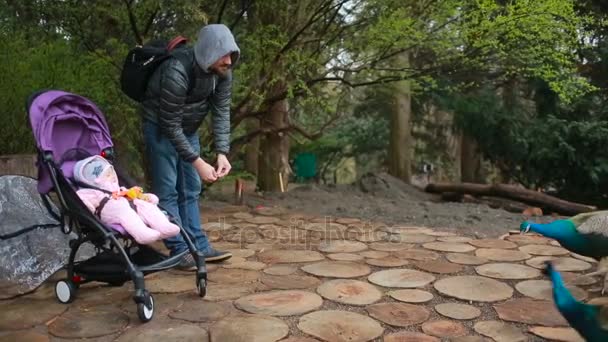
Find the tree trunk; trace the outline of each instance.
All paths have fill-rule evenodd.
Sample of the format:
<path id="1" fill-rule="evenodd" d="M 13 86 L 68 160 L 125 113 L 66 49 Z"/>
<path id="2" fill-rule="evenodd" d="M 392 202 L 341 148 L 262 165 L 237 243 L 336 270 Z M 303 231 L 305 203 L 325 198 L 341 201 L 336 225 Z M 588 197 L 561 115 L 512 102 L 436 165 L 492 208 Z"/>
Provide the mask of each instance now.
<path id="1" fill-rule="evenodd" d="M 409 81 L 401 81 L 395 84 L 395 92 L 391 119 L 389 153 L 389 174 L 402 180 L 409 184 L 411 180 L 412 147 L 411 128 L 411 94 Z M 399 56 L 398 60 L 399 64 L 405 66 L 409 64 L 409 59 L 407 54 L 404 53 Z"/>
<path id="2" fill-rule="evenodd" d="M 259 157 L 260 144 L 260 140 L 259 136 L 254 138 L 248 143 L 246 147 L 245 164 L 245 170 L 250 173 L 256 176 L 258 175 Z M 260 123 L 259 119 L 255 118 L 251 119 L 247 122 L 247 133 L 252 132 L 260 128 Z"/>
<path id="3" fill-rule="evenodd" d="M 555 212 L 564 215 L 574 215 L 597 210 L 598 207 L 568 201 L 552 196 L 543 193 L 505 184 L 497 184 L 491 185 L 471 183 L 454 184 L 448 183 L 431 183 L 424 190 L 430 193 L 450 193 L 449 196 L 453 198 L 455 194 L 468 194 L 476 196 L 490 196 L 504 198 L 522 202 L 542 208 L 544 212 Z"/>
<path id="4" fill-rule="evenodd" d="M 275 192 L 281 190 L 281 181 L 280 177 L 282 177 L 283 188 L 286 189 L 290 172 L 289 161 L 289 136 L 284 132 L 270 132 L 265 134 L 261 137 L 260 144 L 259 164 L 258 173 L 258 188 L 262 191 L 270 191 Z M 284 99 L 273 104 L 268 114 L 262 119 L 261 124 L 262 128 L 266 130 L 271 130 L 287 126 L 288 122 L 288 101 Z"/>
<path id="5" fill-rule="evenodd" d="M 481 158 L 478 150 L 476 141 L 472 138 L 468 136 L 463 134 L 461 138 L 461 181 L 464 182 L 483 183 L 481 172 Z"/>

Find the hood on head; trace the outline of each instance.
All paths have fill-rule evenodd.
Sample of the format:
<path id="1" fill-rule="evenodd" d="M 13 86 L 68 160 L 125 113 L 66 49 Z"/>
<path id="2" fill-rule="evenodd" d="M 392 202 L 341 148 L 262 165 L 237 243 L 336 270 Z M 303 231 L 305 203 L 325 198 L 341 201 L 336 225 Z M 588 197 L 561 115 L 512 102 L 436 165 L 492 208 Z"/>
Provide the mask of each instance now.
<path id="1" fill-rule="evenodd" d="M 114 191 L 114 184 L 106 184 L 105 179 L 112 178 L 115 173 L 114 169 L 111 163 L 101 156 L 95 155 L 78 161 L 75 165 L 73 174 L 76 181 L 84 184 L 102 188 L 109 191 Z"/>
<path id="2" fill-rule="evenodd" d="M 194 53 L 196 61 L 200 68 L 205 72 L 209 72 L 209 67 L 221 57 L 229 53 L 232 53 L 232 65 L 234 66 L 237 62 L 240 56 L 240 50 L 235 41 L 234 37 L 228 27 L 222 24 L 212 24 L 203 27 L 199 32 L 197 40 L 194 46 Z"/>

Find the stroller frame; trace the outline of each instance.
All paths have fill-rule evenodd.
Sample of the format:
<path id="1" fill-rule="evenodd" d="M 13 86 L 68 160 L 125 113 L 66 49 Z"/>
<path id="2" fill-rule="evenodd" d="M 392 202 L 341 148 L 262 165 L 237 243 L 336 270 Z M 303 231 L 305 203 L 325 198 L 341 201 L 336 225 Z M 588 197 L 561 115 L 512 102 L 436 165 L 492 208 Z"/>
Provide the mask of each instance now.
<path id="1" fill-rule="evenodd" d="M 66 304 L 72 302 L 80 285 L 94 281 L 106 283 L 112 286 L 121 286 L 127 281 L 132 280 L 135 288 L 133 299 L 137 306 L 137 312 L 141 322 L 149 322 L 154 316 L 154 300 L 152 295 L 145 287 L 144 275 L 174 268 L 187 253 L 192 254 L 197 267 L 195 279 L 199 297 L 206 296 L 207 278 L 206 264 L 204 256 L 195 246 L 189 233 L 165 210 L 159 205 L 170 221 L 178 226 L 188 249 L 171 257 L 166 256 L 147 246 L 136 244 L 132 238 L 125 236 L 103 223 L 86 207 L 77 194 L 74 186 L 64 174 L 51 152 L 46 152 L 37 147 L 39 168 L 48 170 L 52 187 L 49 192 L 40 194 L 49 213 L 62 223 L 62 230 L 65 234 L 76 233 L 77 237 L 69 241 L 70 253 L 66 267 L 67 277 L 56 282 L 55 293 L 59 302 Z M 115 154 L 112 146 L 101 151 L 101 155 L 114 165 L 121 184 L 128 187 L 134 185 L 130 179 L 115 163 Z M 84 261 L 74 262 L 80 246 L 88 242 L 92 243 L 97 251 L 96 255 Z M 60 212 L 56 214 L 51 206 L 50 192 L 56 193 Z M 28 114 L 34 100 L 46 90 L 34 93 L 28 98 L 26 106 Z M 133 243 L 126 248 L 118 241 L 122 239 Z M 100 267 L 103 262 L 111 270 L 100 271 Z M 131 255 L 132 247 L 137 247 L 138 251 Z"/>

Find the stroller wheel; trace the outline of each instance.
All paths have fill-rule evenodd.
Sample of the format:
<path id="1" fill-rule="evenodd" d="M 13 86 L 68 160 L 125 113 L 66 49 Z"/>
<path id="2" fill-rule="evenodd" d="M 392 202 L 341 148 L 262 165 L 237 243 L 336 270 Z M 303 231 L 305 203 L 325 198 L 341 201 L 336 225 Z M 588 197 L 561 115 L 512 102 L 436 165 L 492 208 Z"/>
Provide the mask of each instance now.
<path id="1" fill-rule="evenodd" d="M 198 280 L 197 289 L 198 287 L 198 292 L 200 297 L 205 297 L 206 293 L 206 279 L 202 278 Z"/>
<path id="2" fill-rule="evenodd" d="M 145 323 L 146 322 L 150 321 L 153 317 L 154 313 L 154 300 L 152 295 L 146 292 L 146 296 L 150 303 L 150 307 L 147 307 L 145 303 L 137 303 L 137 312 L 140 320 Z"/>
<path id="3" fill-rule="evenodd" d="M 59 301 L 64 304 L 70 303 L 74 300 L 76 293 L 76 288 L 75 284 L 71 281 L 66 279 L 67 280 L 60 280 L 56 282 L 55 291 L 56 296 Z"/>

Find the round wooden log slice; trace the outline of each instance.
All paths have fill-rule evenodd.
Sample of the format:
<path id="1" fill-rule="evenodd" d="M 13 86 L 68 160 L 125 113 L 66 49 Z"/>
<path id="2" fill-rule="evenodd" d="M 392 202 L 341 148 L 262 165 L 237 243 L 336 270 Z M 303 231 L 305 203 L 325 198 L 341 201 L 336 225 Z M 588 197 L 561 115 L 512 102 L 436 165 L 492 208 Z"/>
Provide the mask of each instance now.
<path id="1" fill-rule="evenodd" d="M 392 269 L 388 270 L 384 270 L 373 273 L 368 277 L 368 281 L 377 285 L 385 287 L 400 288 L 411 288 L 422 287 L 433 282 L 436 278 L 432 275 L 428 273 L 420 271 L 408 269 Z"/>
<path id="2" fill-rule="evenodd" d="M 389 239 L 394 242 L 409 243 L 416 244 L 432 242 L 436 240 L 436 238 L 435 237 L 423 234 L 391 234 Z"/>
<path id="3" fill-rule="evenodd" d="M 432 261 L 426 261 L 416 262 L 415 266 L 421 270 L 433 273 L 444 274 L 457 273 L 463 271 L 464 267 L 458 264 L 453 263 L 445 261 L 437 260 Z"/>
<path id="4" fill-rule="evenodd" d="M 519 247 L 519 251 L 520 250 L 526 253 L 534 255 L 551 256 L 558 256 L 565 255 L 569 254 L 569 251 L 561 247 L 559 247 L 548 245 L 529 244 L 524 246 Z"/>
<path id="5" fill-rule="evenodd" d="M 456 303 L 442 303 L 435 306 L 435 310 L 440 314 L 446 317 L 455 319 L 460 320 L 468 320 L 478 318 L 481 314 L 481 310 L 474 306 L 466 304 Z"/>
<path id="6" fill-rule="evenodd" d="M 576 330 L 572 328 L 558 327 L 552 327 L 534 326 L 529 329 L 529 332 L 535 335 L 545 339 L 553 341 L 570 342 L 585 342 L 585 340 Z"/>
<path id="7" fill-rule="evenodd" d="M 237 219 L 246 220 L 244 219 L 249 219 L 254 217 L 253 215 L 247 212 L 237 212 L 239 213 L 235 213 L 231 216 Z"/>
<path id="8" fill-rule="evenodd" d="M 433 242 L 429 243 L 423 244 L 423 247 L 427 249 L 443 252 L 464 253 L 472 251 L 476 249 L 476 247 L 470 245 L 465 243 L 441 242 Z"/>
<path id="9" fill-rule="evenodd" d="M 376 321 L 371 318 L 364 315 L 352 312 L 337 310 L 326 310 L 309 313 L 301 317 L 297 325 L 302 332 L 315 337 L 323 341 L 340 342 L 362 342 L 374 340 L 383 334 L 384 328 Z"/>
<path id="10" fill-rule="evenodd" d="M 270 251 L 265 251 L 258 254 L 259 261 L 269 264 L 280 263 L 301 263 L 319 261 L 325 259 L 323 255 L 317 251 L 303 250 L 268 250 Z"/>
<path id="11" fill-rule="evenodd" d="M 395 242 L 374 242 L 370 244 L 370 248 L 377 251 L 393 252 L 397 251 L 406 250 L 414 247 L 414 244 Z"/>
<path id="12" fill-rule="evenodd" d="M 571 252 L 570 255 L 574 258 L 591 263 L 595 263 L 599 262 L 595 259 L 590 257 L 588 257 L 575 253 Z"/>
<path id="13" fill-rule="evenodd" d="M 461 243 L 466 243 L 472 241 L 473 239 L 469 237 L 457 236 L 447 236 L 443 237 L 438 237 L 437 240 L 442 242 Z"/>
<path id="14" fill-rule="evenodd" d="M 120 303 L 131 299 L 132 294 L 129 290 L 127 286 L 117 287 L 110 287 L 103 285 L 100 286 L 94 283 L 90 283 L 83 286 L 83 290 L 79 291 L 77 305 L 80 307 L 85 307 L 90 308 L 95 306 L 104 305 L 111 303 Z M 190 287 L 192 287 L 195 283 L 194 279 L 190 278 Z M 53 287 L 53 301 L 57 301 L 54 294 L 55 291 Z M 167 278 L 171 278 L 169 274 L 165 274 Z M 131 287 L 133 283 L 126 283 Z M 132 300 L 130 304 L 133 304 Z M 146 284 L 147 284 L 147 277 Z"/>
<path id="15" fill-rule="evenodd" d="M 501 320 L 532 325 L 539 325 L 552 327 L 561 326 L 568 326 L 567 322 L 559 312 L 552 301 L 538 300 L 527 298 L 517 298 L 499 304 L 495 304 L 494 308 Z"/>
<path id="16" fill-rule="evenodd" d="M 368 242 L 373 242 L 382 241 L 386 239 L 388 235 L 388 233 L 384 231 L 370 231 L 360 232 L 357 230 L 349 230 L 350 232 L 354 231 L 357 235 L 356 234 L 356 239 L 361 242 L 367 243 Z"/>
<path id="17" fill-rule="evenodd" d="M 522 234 L 518 234 L 514 235 L 510 235 L 505 239 L 512 242 L 514 242 L 520 245 L 535 244 L 550 244 L 553 240 L 549 238 L 542 236 L 538 235 Z"/>
<path id="18" fill-rule="evenodd" d="M 453 263 L 465 265 L 479 265 L 484 264 L 489 262 L 489 260 L 485 258 L 474 255 L 461 253 L 447 253 L 445 256 L 448 261 Z"/>
<path id="19" fill-rule="evenodd" d="M 421 327 L 423 332 L 430 335 L 442 338 L 452 338 L 461 336 L 465 336 L 468 332 L 466 328 L 460 323 L 452 321 L 446 320 L 438 320 L 436 321 L 431 321 L 423 323 Z"/>
<path id="20" fill-rule="evenodd" d="M 281 340 L 280 342 L 319 342 L 319 340 L 314 338 L 298 336 L 294 336 L 286 339 Z"/>
<path id="21" fill-rule="evenodd" d="M 246 260 L 245 261 L 223 265 L 224 268 L 231 269 L 239 269 L 250 270 L 259 271 L 264 269 L 267 265 L 264 263 L 256 261 L 252 261 Z"/>
<path id="22" fill-rule="evenodd" d="M 607 306 L 608 304 L 608 297 L 597 297 L 590 299 L 587 303 L 592 305 L 596 305 Z"/>
<path id="23" fill-rule="evenodd" d="M 370 316 L 391 326 L 406 327 L 419 324 L 429 319 L 430 315 L 430 311 L 423 306 L 404 303 L 379 303 L 367 306 L 366 309 Z"/>
<path id="24" fill-rule="evenodd" d="M 303 271 L 316 276 L 336 278 L 351 278 L 360 277 L 369 274 L 371 271 L 370 267 L 364 264 L 346 261 L 324 261 L 300 267 Z"/>
<path id="25" fill-rule="evenodd" d="M 401 290 L 395 290 L 388 292 L 389 296 L 397 300 L 402 302 L 413 303 L 422 303 L 430 301 L 434 298 L 433 294 L 427 291 L 415 289 L 403 289 Z"/>
<path id="26" fill-rule="evenodd" d="M 298 267 L 294 265 L 281 264 L 277 264 L 264 269 L 264 273 L 272 275 L 289 275 L 294 273 L 298 271 Z"/>
<path id="27" fill-rule="evenodd" d="M 55 302 L 42 301 L 21 298 L 11 302 L 3 302 L 0 312 L 0 331 L 7 330 L 18 330 L 30 328 L 44 323 L 64 313 L 68 308 L 68 306 Z"/>
<path id="28" fill-rule="evenodd" d="M 46 335 L 31 331 L 22 331 L 18 332 L 15 332 L 4 335 L 0 335 L 0 342 L 46 342 L 50 341 L 49 337 Z"/>
<path id="29" fill-rule="evenodd" d="M 230 314 L 234 309 L 231 301 L 223 302 L 205 302 L 193 300 L 189 301 L 185 301 L 183 305 L 173 311 L 169 312 L 168 316 L 174 319 L 182 320 L 188 322 L 196 323 L 213 322 L 220 320 Z"/>
<path id="30" fill-rule="evenodd" d="M 271 289 L 305 289 L 314 287 L 319 285 L 321 281 L 315 277 L 304 275 L 268 275 L 264 274 L 260 279 L 263 284 L 267 286 Z"/>
<path id="31" fill-rule="evenodd" d="M 154 322 L 150 322 L 150 324 L 141 325 L 129 329 L 116 340 L 118 342 L 137 342 L 160 341 L 200 342 L 209 342 L 208 331 L 192 324 L 158 323 Z"/>
<path id="32" fill-rule="evenodd" d="M 433 232 L 433 230 L 429 228 L 423 227 L 405 227 L 395 226 L 393 227 L 385 227 L 384 230 L 390 233 L 395 234 L 428 234 Z"/>
<path id="33" fill-rule="evenodd" d="M 436 231 L 434 230 L 432 231 L 424 234 L 427 234 L 431 236 L 440 237 L 457 236 L 457 234 L 453 232 L 443 231 Z"/>
<path id="34" fill-rule="evenodd" d="M 328 254 L 327 257 L 332 260 L 341 261 L 357 261 L 362 260 L 365 258 L 364 257 L 358 254 L 350 253 L 331 253 L 333 254 Z"/>
<path id="35" fill-rule="evenodd" d="M 405 259 L 409 259 L 419 261 L 428 261 L 440 259 L 440 255 L 437 253 L 429 250 L 419 249 L 408 249 L 406 250 L 402 250 L 394 252 L 393 255 L 397 257 Z"/>
<path id="36" fill-rule="evenodd" d="M 289 331 L 288 325 L 280 319 L 274 317 L 262 315 L 245 315 L 243 316 L 230 316 L 216 323 L 210 327 L 210 341 L 217 341 L 244 342 L 271 342 L 278 341 L 288 335 Z"/>
<path id="37" fill-rule="evenodd" d="M 236 269 L 227 269 L 221 268 L 216 271 L 209 273 L 208 277 L 209 281 L 221 284 L 241 284 L 245 283 L 254 282 L 258 280 L 261 275 L 261 273 L 257 271 L 250 270 Z M 189 277 L 191 282 L 195 283 L 192 277 Z"/>
<path id="38" fill-rule="evenodd" d="M 236 307 L 249 313 L 260 314 L 275 316 L 286 316 L 299 315 L 310 312 L 319 308 L 323 303 L 323 299 L 318 295 L 311 292 L 299 290 L 278 290 L 276 291 L 262 292 L 242 297 L 234 302 Z"/>
<path id="39" fill-rule="evenodd" d="M 517 248 L 518 245 L 516 243 L 499 239 L 479 239 L 477 240 L 472 240 L 468 242 L 470 244 L 476 247 L 481 248 L 485 248 L 506 249 L 510 249 Z"/>
<path id="40" fill-rule="evenodd" d="M 434 288 L 439 292 L 449 297 L 465 300 L 479 302 L 492 302 L 501 301 L 512 297 L 513 293 L 513 289 L 508 285 L 502 282 L 489 278 L 478 276 L 466 276 L 458 276 L 443 278 L 434 283 Z"/>
<path id="41" fill-rule="evenodd" d="M 317 292 L 324 298 L 340 303 L 344 304 L 361 306 L 371 304 L 377 302 L 382 298 L 383 294 L 381 291 L 374 286 L 368 283 L 356 280 L 344 279 L 336 279 L 325 282 L 317 288 Z"/>
<path id="42" fill-rule="evenodd" d="M 473 327 L 475 331 L 481 335 L 486 336 L 491 338 L 497 342 L 526 342 L 530 339 L 521 331 L 521 329 L 511 324 L 499 321 L 478 321 Z"/>
<path id="43" fill-rule="evenodd" d="M 73 339 L 92 338 L 110 335 L 121 331 L 129 324 L 129 316 L 118 310 L 104 310 L 96 309 L 91 311 L 77 310 L 71 310 L 65 314 L 59 317 L 48 326 L 48 330 L 50 334 L 56 337 Z"/>
<path id="44" fill-rule="evenodd" d="M 356 218 L 337 218 L 336 220 L 336 224 L 337 223 L 345 225 L 348 225 L 361 223 L 361 220 Z"/>
<path id="45" fill-rule="evenodd" d="M 364 258 L 377 259 L 383 258 L 389 256 L 390 254 L 389 252 L 383 251 L 369 250 L 367 251 L 361 252 L 358 254 L 364 257 Z"/>
<path id="46" fill-rule="evenodd" d="M 256 288 L 256 284 L 225 284 L 209 283 L 207 287 L 207 293 L 203 300 L 210 301 L 217 301 L 232 300 L 251 293 L 255 292 Z"/>
<path id="47" fill-rule="evenodd" d="M 468 336 L 463 336 L 454 338 L 449 341 L 451 342 L 490 342 L 494 341 L 490 339 L 479 335 L 466 335 Z"/>
<path id="48" fill-rule="evenodd" d="M 530 254 L 517 250 L 500 249 L 490 248 L 482 248 L 475 251 L 475 255 L 489 260 L 496 261 L 514 262 L 518 261 L 522 261 L 531 258 Z"/>
<path id="49" fill-rule="evenodd" d="M 155 277 L 150 278 L 145 280 L 146 289 L 152 293 L 177 293 L 195 290 L 196 288 L 196 282 L 195 278 L 191 276 L 171 274 L 165 273 Z M 212 273 L 216 272 L 210 272 L 209 277 Z"/>
<path id="50" fill-rule="evenodd" d="M 436 337 L 417 332 L 402 331 L 395 333 L 389 334 L 384 336 L 383 342 L 440 342 L 440 340 Z"/>
<path id="51" fill-rule="evenodd" d="M 367 264 L 380 267 L 399 267 L 404 266 L 409 264 L 409 260 L 401 259 L 397 257 L 393 256 L 389 256 L 384 258 L 376 259 L 367 259 L 366 262 Z"/>
<path id="52" fill-rule="evenodd" d="M 595 284 L 598 280 L 598 279 L 593 277 L 581 274 L 569 272 L 561 272 L 561 275 L 566 285 L 582 286 L 586 286 Z"/>
<path id="53" fill-rule="evenodd" d="M 230 249 L 229 252 L 232 253 L 233 257 L 246 258 L 253 256 L 255 253 L 255 251 L 250 249 Z"/>
<path id="54" fill-rule="evenodd" d="M 204 224 L 205 231 L 210 232 L 225 232 L 237 227 L 229 223 L 223 222 L 209 222 Z"/>
<path id="55" fill-rule="evenodd" d="M 520 293 L 528 297 L 541 300 L 547 300 L 549 301 L 553 300 L 552 289 L 552 285 L 551 281 L 547 280 L 526 280 L 528 281 L 523 281 L 516 284 L 515 287 Z M 587 299 L 587 294 L 585 290 L 576 286 L 568 285 L 566 286 L 575 298 L 580 301 Z"/>
<path id="56" fill-rule="evenodd" d="M 575 272 L 584 271 L 589 269 L 593 266 L 591 264 L 581 260 L 576 259 L 569 257 L 560 257 L 542 256 L 538 256 L 525 261 L 526 264 L 532 267 L 539 269 L 545 269 L 545 261 L 552 261 L 553 264 L 556 270 L 562 272 Z"/>
<path id="57" fill-rule="evenodd" d="M 281 219 L 276 217 L 266 216 L 255 216 L 253 217 L 244 219 L 245 221 L 249 223 L 258 225 L 267 224 L 271 224 L 279 222 Z"/>
<path id="58" fill-rule="evenodd" d="M 516 280 L 536 278 L 541 276 L 541 272 L 537 269 L 527 266 L 518 264 L 508 263 L 491 263 L 475 267 L 475 271 L 480 275 L 492 278 L 501 279 L 511 279 Z"/>
<path id="59" fill-rule="evenodd" d="M 323 242 L 318 246 L 319 251 L 327 253 L 350 253 L 359 252 L 367 249 L 367 244 L 358 241 L 338 240 L 334 240 L 332 241 Z"/>

